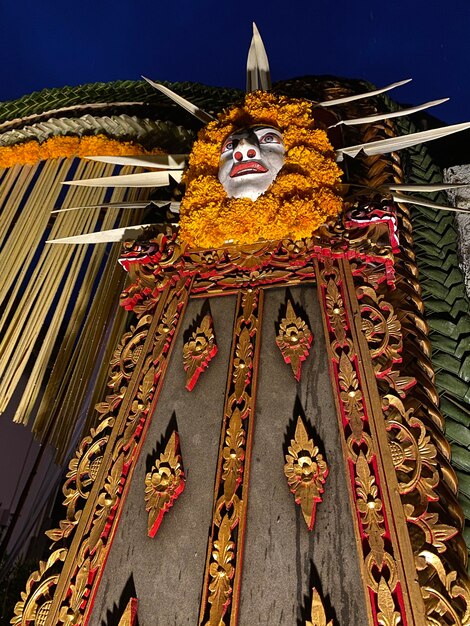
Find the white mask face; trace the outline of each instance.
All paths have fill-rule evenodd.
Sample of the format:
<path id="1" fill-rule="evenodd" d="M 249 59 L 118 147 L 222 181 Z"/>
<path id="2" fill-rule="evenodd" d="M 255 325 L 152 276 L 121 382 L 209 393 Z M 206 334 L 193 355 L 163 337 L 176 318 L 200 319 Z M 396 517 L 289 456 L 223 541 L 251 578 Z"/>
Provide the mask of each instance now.
<path id="1" fill-rule="evenodd" d="M 229 197 L 256 199 L 267 190 L 284 164 L 284 156 L 285 150 L 281 132 L 275 128 L 264 126 L 256 126 L 235 132 L 226 139 L 223 145 L 220 160 L 218 177 Z"/>

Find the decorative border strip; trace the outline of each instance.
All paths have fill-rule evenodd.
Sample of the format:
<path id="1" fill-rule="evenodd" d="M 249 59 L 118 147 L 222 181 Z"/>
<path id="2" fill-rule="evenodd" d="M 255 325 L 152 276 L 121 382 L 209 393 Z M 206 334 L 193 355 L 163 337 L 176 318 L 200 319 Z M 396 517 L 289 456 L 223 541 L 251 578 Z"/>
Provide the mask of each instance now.
<path id="1" fill-rule="evenodd" d="M 218 626 L 227 622 L 232 626 L 237 624 L 238 616 L 245 530 L 248 501 L 248 492 L 254 417 L 262 316 L 263 292 L 258 289 L 240 290 L 238 297 L 228 376 L 214 496 L 213 518 L 208 546 L 199 620 L 199 625 Z"/>
<path id="2" fill-rule="evenodd" d="M 368 222 L 360 217 L 356 208 L 346 212 L 339 224 L 324 224 L 312 237 L 300 240 L 265 241 L 244 246 L 228 245 L 223 248 L 210 250 L 190 249 L 178 239 L 176 230 L 168 226 L 150 228 L 143 236 L 141 241 L 124 244 L 124 253 L 119 261 L 130 274 L 132 285 L 121 295 L 121 305 L 131 311 L 138 302 L 151 293 L 161 291 L 176 271 L 181 275 L 195 275 L 192 296 L 219 295 L 223 293 L 236 293 L 240 290 L 256 286 L 279 286 L 315 280 L 311 261 L 320 256 L 335 258 L 345 258 L 386 268 L 380 275 L 390 285 L 394 285 L 394 240 L 390 240 L 390 233 L 396 231 L 396 221 L 393 207 L 385 203 L 370 207 L 371 211 L 380 211 L 381 220 Z"/>
<path id="3" fill-rule="evenodd" d="M 316 264 L 316 269 L 320 301 L 331 362 L 332 379 L 340 415 L 340 430 L 343 434 L 342 445 L 350 475 L 350 493 L 356 509 L 359 554 L 366 597 L 370 600 L 369 613 L 370 624 L 415 624 L 410 600 L 404 597 L 407 592 L 403 585 L 403 576 L 400 564 L 401 557 L 393 532 L 388 508 L 385 503 L 388 494 L 384 490 L 378 468 L 379 461 L 375 434 L 371 425 L 371 409 L 368 392 L 360 371 L 361 355 L 352 332 L 350 316 L 345 303 L 347 296 L 344 292 L 344 276 L 336 260 L 322 258 Z"/>
<path id="4" fill-rule="evenodd" d="M 439 447 L 441 436 L 429 428 L 430 420 L 423 405 L 405 392 L 417 381 L 413 378 L 401 376 L 401 359 L 393 358 L 393 351 L 388 350 L 391 327 L 401 338 L 401 328 L 390 303 L 370 285 L 368 277 L 356 270 L 355 287 L 360 306 L 363 330 L 369 349 L 380 391 L 385 428 L 388 435 L 388 445 L 397 479 L 397 490 L 400 496 L 416 563 L 427 623 L 446 623 L 458 625 L 470 625 L 470 583 L 448 552 L 458 532 L 460 519 L 444 514 L 439 503 L 441 493 L 451 505 L 451 496 L 445 492 L 445 478 L 440 476 L 440 471 L 446 471 L 447 462 L 441 456 Z"/>

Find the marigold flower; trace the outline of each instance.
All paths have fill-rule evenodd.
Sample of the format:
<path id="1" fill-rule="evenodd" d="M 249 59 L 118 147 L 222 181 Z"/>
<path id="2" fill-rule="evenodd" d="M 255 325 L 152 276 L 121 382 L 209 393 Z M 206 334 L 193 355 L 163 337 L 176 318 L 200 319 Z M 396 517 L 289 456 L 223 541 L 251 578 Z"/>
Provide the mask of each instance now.
<path id="1" fill-rule="evenodd" d="M 33 165 L 39 161 L 48 159 L 61 158 L 93 156 L 157 154 L 161 154 L 162 150 L 154 150 L 148 151 L 140 145 L 130 142 L 123 142 L 108 138 L 102 134 L 94 136 L 57 136 L 49 138 L 43 143 L 33 140 L 11 146 L 0 147 L 0 167 L 8 168 L 17 165 Z"/>

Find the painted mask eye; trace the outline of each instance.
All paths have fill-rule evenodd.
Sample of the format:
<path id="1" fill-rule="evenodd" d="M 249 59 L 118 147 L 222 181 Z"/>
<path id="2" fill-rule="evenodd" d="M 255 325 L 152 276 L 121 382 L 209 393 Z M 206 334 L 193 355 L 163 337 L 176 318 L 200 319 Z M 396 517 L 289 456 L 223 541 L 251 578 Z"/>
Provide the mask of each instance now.
<path id="1" fill-rule="evenodd" d="M 271 143 L 275 144 L 279 144 L 281 143 L 281 139 L 280 138 L 277 134 L 270 132 L 269 132 L 260 137 L 259 139 L 259 143 L 262 144 L 267 144 Z"/>
<path id="2" fill-rule="evenodd" d="M 232 151 L 234 148 L 234 142 L 232 138 L 228 138 L 223 145 L 221 153 L 223 154 L 227 152 Z"/>

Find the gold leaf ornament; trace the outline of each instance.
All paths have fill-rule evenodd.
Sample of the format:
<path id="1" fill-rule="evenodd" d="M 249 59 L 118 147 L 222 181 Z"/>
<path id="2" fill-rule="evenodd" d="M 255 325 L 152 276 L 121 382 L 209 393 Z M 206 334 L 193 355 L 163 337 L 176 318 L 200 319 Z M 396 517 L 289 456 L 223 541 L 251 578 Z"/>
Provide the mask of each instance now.
<path id="1" fill-rule="evenodd" d="M 301 364 L 308 356 L 313 338 L 313 336 L 307 324 L 301 317 L 296 315 L 291 300 L 287 302 L 286 315 L 280 322 L 279 332 L 276 338 L 276 342 L 286 363 L 290 364 L 294 375 L 297 381 L 300 381 L 301 371 Z"/>
<path id="2" fill-rule="evenodd" d="M 235 397 L 238 401 L 241 398 L 246 386 L 248 385 L 251 379 L 251 373 L 253 362 L 253 350 L 250 333 L 248 329 L 244 327 L 240 334 L 239 341 L 236 348 L 235 358 L 233 364 L 233 381 L 235 388 Z"/>
<path id="3" fill-rule="evenodd" d="M 128 603 L 124 612 L 119 622 L 118 626 L 135 626 L 137 617 L 137 607 L 138 603 L 137 598 L 131 598 Z"/>
<path id="4" fill-rule="evenodd" d="M 207 369 L 209 363 L 216 354 L 218 349 L 215 339 L 212 317 L 207 313 L 203 319 L 200 326 L 194 331 L 189 339 L 183 346 L 183 366 L 186 373 L 186 387 L 190 392 L 193 389 L 201 373 Z"/>
<path id="5" fill-rule="evenodd" d="M 312 590 L 311 621 L 306 621 L 306 626 L 333 626 L 333 622 L 331 619 L 327 624 L 325 610 L 321 598 L 319 594 L 314 587 Z"/>
<path id="6" fill-rule="evenodd" d="M 167 444 L 164 451 L 154 465 L 151 471 L 146 475 L 145 482 L 145 496 L 146 510 L 148 513 L 148 533 L 149 537 L 154 537 L 160 525 L 164 515 L 167 513 L 184 489 L 185 485 L 185 478 L 179 444 L 179 437 L 177 432 L 173 431 Z"/>
<path id="7" fill-rule="evenodd" d="M 294 494 L 296 504 L 300 505 L 305 521 L 309 530 L 313 530 L 317 503 L 321 502 L 328 470 L 327 464 L 313 440 L 309 438 L 305 425 L 300 415 L 296 423 L 295 438 L 291 440 L 291 444 L 285 457 L 286 462 L 284 467 L 284 471 L 290 491 Z"/>
<path id="8" fill-rule="evenodd" d="M 221 523 L 217 540 L 214 541 L 213 560 L 209 567 L 209 574 L 210 578 L 208 602 L 211 605 L 208 626 L 222 626 L 223 622 L 223 617 L 229 604 L 232 593 L 232 585 L 231 581 L 234 574 L 234 568 L 233 561 L 235 557 L 235 544 L 231 539 L 231 522 L 229 516 L 225 515 Z"/>
<path id="9" fill-rule="evenodd" d="M 382 626 L 398 626 L 402 621 L 400 614 L 395 609 L 395 604 L 389 587 L 385 579 L 381 577 L 378 588 L 378 605 L 379 611 L 377 617 L 378 623 Z"/>

